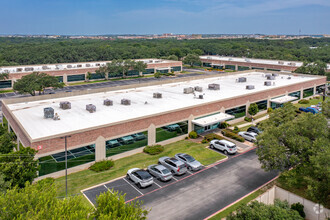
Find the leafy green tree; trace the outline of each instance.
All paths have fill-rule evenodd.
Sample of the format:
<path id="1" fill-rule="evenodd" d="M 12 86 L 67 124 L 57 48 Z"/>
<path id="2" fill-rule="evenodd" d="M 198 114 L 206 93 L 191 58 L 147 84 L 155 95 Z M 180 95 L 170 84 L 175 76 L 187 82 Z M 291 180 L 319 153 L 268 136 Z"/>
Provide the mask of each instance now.
<path id="1" fill-rule="evenodd" d="M 326 72 L 327 68 L 327 64 L 324 62 L 317 60 L 316 62 L 310 63 L 304 62 L 302 66 L 296 69 L 294 72 L 299 73 L 315 75 L 320 75 L 324 76 Z M 329 81 L 329 78 L 328 79 Z"/>
<path id="2" fill-rule="evenodd" d="M 88 219 L 93 210 L 84 204 L 82 196 L 74 196 L 64 199 L 57 198 L 57 191 L 53 180 L 49 179 L 39 181 L 35 184 L 26 183 L 24 188 L 15 187 L 9 190 L 5 193 L 0 193 L 0 215 L 2 220 L 21 219 L 33 219 L 37 220 L 52 219 Z"/>
<path id="3" fill-rule="evenodd" d="M 142 206 L 142 202 L 138 201 L 134 201 L 125 205 L 125 197 L 116 191 L 107 191 L 96 198 L 97 208 L 95 212 L 94 211 L 93 217 L 97 219 L 131 219 L 142 220 L 147 219 L 146 217 L 150 210 L 145 210 Z"/>
<path id="4" fill-rule="evenodd" d="M 7 73 L 0 73 L 0 80 L 5 80 L 9 79 L 9 74 Z"/>
<path id="5" fill-rule="evenodd" d="M 109 76 L 117 76 L 117 74 L 121 72 L 120 66 L 122 62 L 121 60 L 113 60 L 109 63 L 107 63 L 106 69 L 105 73 L 108 73 L 111 75 Z M 109 74 L 105 74 L 107 75 Z"/>
<path id="6" fill-rule="evenodd" d="M 133 60 L 133 69 L 139 72 L 139 75 L 142 76 L 142 74 L 145 70 L 147 68 L 147 64 L 142 61 L 140 61 L 134 62 Z"/>
<path id="7" fill-rule="evenodd" d="M 32 182 L 37 176 L 37 172 L 39 168 L 38 164 L 34 157 L 37 151 L 29 147 L 23 148 L 19 150 L 14 152 L 9 153 L 0 157 L 0 168 L 1 172 L 4 176 L 4 181 L 11 181 L 11 187 L 17 186 L 23 188 L 26 182 Z"/>
<path id="8" fill-rule="evenodd" d="M 86 78 L 88 81 L 92 78 L 92 74 L 89 72 L 87 72 L 86 77 Z"/>
<path id="9" fill-rule="evenodd" d="M 245 219 L 262 220 L 266 219 L 269 220 L 280 220 L 284 219 L 289 220 L 303 220 L 303 219 L 296 210 L 290 209 L 288 202 L 285 201 L 283 202 L 279 200 L 275 200 L 274 205 L 268 205 L 254 201 L 247 205 L 241 205 L 236 211 L 236 213 L 232 213 L 225 219 L 230 220 L 247 220 Z"/>
<path id="10" fill-rule="evenodd" d="M 13 139 L 11 135 L 9 133 L 5 133 L 0 136 L 0 154 L 7 154 L 11 152 L 12 152 L 16 145 L 16 144 L 13 143 Z"/>
<path id="11" fill-rule="evenodd" d="M 191 51 L 193 52 L 191 53 L 195 54 L 199 55 L 199 56 L 204 54 L 203 50 L 199 49 L 195 49 Z"/>
<path id="12" fill-rule="evenodd" d="M 322 113 L 328 118 L 330 118 L 330 99 L 325 100 L 322 104 Z"/>
<path id="13" fill-rule="evenodd" d="M 258 106 L 256 103 L 252 103 L 252 105 L 251 103 L 248 109 L 248 113 L 252 116 L 256 115 L 259 111 Z"/>
<path id="14" fill-rule="evenodd" d="M 296 116 L 296 108 L 293 104 L 289 103 L 285 103 L 283 107 L 282 108 L 278 108 L 269 112 L 269 120 L 264 120 L 266 121 L 261 122 L 260 126 L 263 130 L 267 129 L 265 128 L 271 126 L 277 127 L 280 125 L 289 121 L 292 121 Z"/>
<path id="15" fill-rule="evenodd" d="M 183 57 L 184 55 L 184 54 L 180 48 L 171 48 L 170 50 L 170 54 L 173 55 L 177 56 L 179 59 Z"/>
<path id="16" fill-rule="evenodd" d="M 168 60 L 172 60 L 177 61 L 180 59 L 175 55 L 171 55 L 167 57 Z"/>
<path id="17" fill-rule="evenodd" d="M 199 64 L 201 63 L 199 56 L 196 54 L 189 54 L 184 58 L 183 62 L 186 64 L 188 64 L 192 67 L 194 66 L 192 65 Z"/>
<path id="18" fill-rule="evenodd" d="M 10 190 L 11 182 L 9 181 L 5 181 L 4 175 L 0 172 L 0 196 L 1 194 L 1 193 L 5 193 L 9 188 Z"/>

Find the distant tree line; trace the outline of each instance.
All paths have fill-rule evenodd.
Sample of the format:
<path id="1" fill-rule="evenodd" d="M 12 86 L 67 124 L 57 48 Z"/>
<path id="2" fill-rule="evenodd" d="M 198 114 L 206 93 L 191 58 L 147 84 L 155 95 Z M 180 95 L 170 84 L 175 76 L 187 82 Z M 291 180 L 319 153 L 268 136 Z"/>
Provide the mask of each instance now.
<path id="1" fill-rule="evenodd" d="M 231 56 L 255 58 L 274 59 L 298 61 L 302 61 L 310 63 L 318 60 L 326 63 L 330 63 L 330 38 L 324 38 L 316 39 L 310 38 L 295 40 L 268 40 L 246 39 L 224 39 L 220 40 L 216 39 L 204 40 L 176 40 L 168 39 L 146 40 L 106 40 L 76 39 L 72 40 L 64 39 L 12 38 L 6 38 L 4 37 L 0 39 L 0 66 L 53 63 L 81 62 L 107 60 L 120 60 L 146 58 L 165 58 L 175 60 L 180 60 L 189 54 L 202 54 Z M 315 49 L 310 49 L 310 47 L 318 47 Z"/>

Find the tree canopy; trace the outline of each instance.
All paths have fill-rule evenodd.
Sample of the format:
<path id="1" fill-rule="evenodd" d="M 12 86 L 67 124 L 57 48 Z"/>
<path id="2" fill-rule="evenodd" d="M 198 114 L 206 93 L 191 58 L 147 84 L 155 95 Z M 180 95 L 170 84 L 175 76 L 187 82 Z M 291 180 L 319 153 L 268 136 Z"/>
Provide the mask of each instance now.
<path id="1" fill-rule="evenodd" d="M 194 54 L 189 54 L 184 58 L 183 62 L 186 64 L 189 64 L 191 67 L 197 64 L 197 65 L 201 63 L 199 56 L 200 55 Z"/>
<path id="2" fill-rule="evenodd" d="M 258 105 L 256 103 L 252 103 L 252 105 L 251 103 L 248 109 L 248 113 L 252 116 L 256 115 L 259 111 Z"/>

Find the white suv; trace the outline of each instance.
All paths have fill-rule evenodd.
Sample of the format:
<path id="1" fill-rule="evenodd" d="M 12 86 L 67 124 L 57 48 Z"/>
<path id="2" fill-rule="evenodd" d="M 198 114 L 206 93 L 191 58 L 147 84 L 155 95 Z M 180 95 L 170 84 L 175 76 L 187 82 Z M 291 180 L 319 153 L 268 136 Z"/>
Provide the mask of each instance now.
<path id="1" fill-rule="evenodd" d="M 219 140 L 215 139 L 210 142 L 210 148 L 214 149 L 214 148 L 224 152 L 226 154 L 235 154 L 237 151 L 236 145 L 233 143 L 226 140 Z"/>

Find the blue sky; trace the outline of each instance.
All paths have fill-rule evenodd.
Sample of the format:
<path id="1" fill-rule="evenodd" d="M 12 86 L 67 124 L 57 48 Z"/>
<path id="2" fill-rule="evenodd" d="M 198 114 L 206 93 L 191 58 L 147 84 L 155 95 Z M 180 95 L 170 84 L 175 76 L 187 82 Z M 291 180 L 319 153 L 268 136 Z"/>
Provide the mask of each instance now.
<path id="1" fill-rule="evenodd" d="M 176 33 L 203 33 L 234 34 L 238 33 L 249 34 L 253 33 L 270 34 L 298 34 L 300 28 L 302 34 L 330 34 L 330 0 L 0 0 L 0 34 L 70 34 L 74 35 L 87 34 L 93 35 L 102 34 L 143 34 Z"/>

